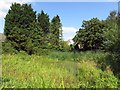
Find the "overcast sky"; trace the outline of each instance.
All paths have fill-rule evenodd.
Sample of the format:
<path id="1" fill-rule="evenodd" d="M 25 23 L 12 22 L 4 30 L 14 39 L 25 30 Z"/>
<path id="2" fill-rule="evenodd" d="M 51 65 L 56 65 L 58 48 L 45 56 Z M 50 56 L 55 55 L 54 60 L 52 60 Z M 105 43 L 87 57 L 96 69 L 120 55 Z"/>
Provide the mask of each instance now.
<path id="1" fill-rule="evenodd" d="M 66 2 L 60 2 L 61 0 L 58 2 L 54 2 L 54 0 L 49 0 L 52 2 L 37 2 L 37 0 L 23 0 L 25 1 L 19 0 L 4 0 L 0 1 L 0 32 L 4 32 L 4 18 L 8 11 L 11 5 L 11 3 L 15 2 L 22 3 L 20 4 L 25 3 L 32 4 L 33 9 L 39 13 L 42 11 L 40 10 L 44 10 L 45 13 L 48 13 L 50 20 L 56 15 L 58 14 L 60 16 L 62 25 L 63 33 L 63 37 L 65 40 L 72 39 L 81 26 L 83 20 L 90 20 L 92 18 L 96 17 L 102 20 L 106 19 L 109 14 L 110 11 L 114 10 L 118 10 L 118 5 L 117 0 L 90 0 L 87 2 L 88 0 L 84 0 L 84 2 L 81 0 L 74 0 L 74 2 L 71 1 L 73 0 L 66 0 Z M 101 1 L 103 2 L 100 2 Z"/>

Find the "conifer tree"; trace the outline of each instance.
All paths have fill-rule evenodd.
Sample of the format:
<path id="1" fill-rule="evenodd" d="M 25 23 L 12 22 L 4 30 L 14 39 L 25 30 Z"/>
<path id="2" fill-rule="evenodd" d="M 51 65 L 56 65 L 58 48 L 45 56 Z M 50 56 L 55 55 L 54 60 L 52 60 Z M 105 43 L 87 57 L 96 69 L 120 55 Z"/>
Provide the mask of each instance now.
<path id="1" fill-rule="evenodd" d="M 51 23 L 50 36 L 51 34 L 50 39 L 51 44 L 55 47 L 59 47 L 60 45 L 60 43 L 62 35 L 62 28 L 61 30 L 62 25 L 60 19 L 60 17 L 58 15 L 56 16 L 52 19 Z"/>
<path id="2" fill-rule="evenodd" d="M 17 3 L 13 3 L 8 12 L 5 18 L 5 25 L 4 34 L 6 35 L 7 41 L 10 41 L 12 43 L 13 47 L 17 49 L 18 50 L 30 51 L 30 52 L 32 51 L 28 50 L 29 45 L 32 45 L 33 43 L 33 39 L 32 36 L 34 36 L 34 31 L 36 19 L 36 12 L 34 11 L 33 10 L 31 6 L 32 5 L 24 4 L 21 5 Z M 32 44 L 28 44 L 30 41 Z"/>

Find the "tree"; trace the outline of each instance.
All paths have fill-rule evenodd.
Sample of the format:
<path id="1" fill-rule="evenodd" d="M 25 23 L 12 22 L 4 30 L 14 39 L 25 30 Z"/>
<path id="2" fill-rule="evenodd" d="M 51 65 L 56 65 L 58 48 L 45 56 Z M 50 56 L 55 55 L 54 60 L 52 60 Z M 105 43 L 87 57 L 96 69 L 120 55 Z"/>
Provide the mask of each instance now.
<path id="1" fill-rule="evenodd" d="M 39 29 L 40 28 L 43 30 L 41 31 L 42 37 L 42 41 L 41 41 L 43 45 L 43 48 L 46 47 L 48 42 L 50 30 L 48 29 L 50 28 L 49 15 L 45 14 L 43 10 L 42 9 L 41 13 L 38 14 L 37 23 L 39 24 L 37 24 Z"/>
<path id="2" fill-rule="evenodd" d="M 76 35 L 73 39 L 76 44 L 78 44 L 78 43 L 82 45 L 84 50 L 93 50 L 100 49 L 100 48 L 102 45 L 104 39 L 103 35 L 103 31 L 104 32 L 106 27 L 99 19 L 95 18 L 92 19 L 87 21 L 83 21 L 83 23 L 82 28 L 80 28 Z"/>
<path id="3" fill-rule="evenodd" d="M 44 34 L 50 33 L 49 32 L 49 25 L 50 27 L 49 16 L 47 14 L 46 15 L 42 9 L 41 13 L 38 14 L 38 22 L 40 26 L 41 27 Z"/>
<path id="4" fill-rule="evenodd" d="M 9 9 L 8 13 L 5 18 L 5 27 L 4 32 L 6 36 L 7 40 L 11 42 L 14 48 L 16 48 L 18 51 L 21 50 L 29 51 L 27 47 L 29 47 L 29 45 L 30 45 L 32 44 L 27 45 L 25 44 L 28 43 L 28 38 L 30 43 L 31 40 L 31 44 L 33 41 L 34 31 L 36 19 L 36 12 L 34 12 L 31 6 L 32 5 L 24 4 L 22 5 L 15 3 L 10 7 L 10 11 Z"/>
<path id="5" fill-rule="evenodd" d="M 42 48 L 44 45 L 44 35 L 42 29 L 39 25 L 39 23 L 36 23 L 34 31 L 34 35 L 33 38 L 35 47 L 40 48 Z"/>
<path id="6" fill-rule="evenodd" d="M 118 22 L 117 12 L 115 11 L 111 11 L 109 16 L 108 17 L 104 22 L 104 24 L 105 24 L 109 27 L 104 34 L 105 39 L 104 43 L 104 47 L 106 51 L 108 51 L 112 52 L 119 49 L 116 48 L 116 46 L 118 44 L 116 44 L 118 41 L 119 38 L 117 37 L 119 36 L 118 33 L 118 26 L 119 26 L 117 22 Z"/>
<path id="7" fill-rule="evenodd" d="M 108 17 L 104 22 L 104 25 L 105 23 L 108 27 L 109 25 L 109 29 L 104 33 L 105 39 L 104 43 L 105 49 L 108 53 L 109 51 L 109 56 L 107 57 L 108 59 L 108 61 L 112 69 L 114 74 L 120 78 L 120 67 L 119 69 L 120 61 L 120 15 L 119 11 L 118 14 L 116 11 L 112 11 Z"/>
<path id="8" fill-rule="evenodd" d="M 19 22 L 19 21 L 21 17 L 21 5 L 16 3 L 12 4 L 11 8 L 10 6 L 11 10 L 10 8 L 5 18 L 5 28 L 4 26 L 5 30 L 4 28 L 4 34 L 8 37 L 5 37 L 9 40 L 13 39 L 12 38 L 12 31 L 13 27 L 18 26 L 16 27 L 20 27 L 21 26 Z"/>
<path id="9" fill-rule="evenodd" d="M 60 21 L 60 19 L 58 15 L 54 17 L 51 22 L 50 35 L 50 42 L 53 46 L 54 47 L 59 47 L 60 45 L 60 43 L 62 35 L 62 28 L 61 30 L 62 25 Z"/>

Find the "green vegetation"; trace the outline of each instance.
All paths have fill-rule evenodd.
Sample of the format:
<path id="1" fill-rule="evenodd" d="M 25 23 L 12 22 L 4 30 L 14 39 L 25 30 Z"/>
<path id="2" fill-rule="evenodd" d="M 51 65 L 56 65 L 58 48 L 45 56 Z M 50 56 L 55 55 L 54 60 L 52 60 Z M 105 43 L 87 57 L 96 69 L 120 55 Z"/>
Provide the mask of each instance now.
<path id="1" fill-rule="evenodd" d="M 63 49 L 61 48 L 62 36 L 62 32 L 61 28 L 62 26 L 61 21 L 59 16 L 57 14 L 50 22 L 49 17 L 49 15 L 47 14 L 42 10 L 40 14 L 39 12 L 37 16 L 36 13 L 32 8 L 31 5 L 26 4 L 22 4 L 14 3 L 10 8 L 7 15 L 6 14 L 5 21 L 5 26 L 4 33 L 6 36 L 6 42 L 10 42 L 11 43 L 13 48 L 14 48 L 18 51 L 22 50 L 28 53 L 29 54 L 34 54 L 37 49 L 40 48 L 49 49 L 51 48 L 56 50 Z"/>
<path id="2" fill-rule="evenodd" d="M 77 55 L 79 61 L 75 61 L 69 60 L 73 57 L 71 55 L 74 53 L 69 53 L 65 54 L 67 52 L 64 52 L 64 57 L 62 54 L 62 52 L 57 52 L 59 55 L 60 56 L 53 54 L 57 57 L 52 57 L 48 55 L 44 56 L 45 55 L 40 56 L 36 55 L 29 55 L 22 51 L 17 54 L 12 55 L 8 54 L 4 54 L 2 55 L 3 63 L 2 61 L 3 71 L 2 69 L 3 74 L 2 77 L 3 83 L 1 88 L 17 88 L 15 87 L 22 88 L 36 88 L 34 87 L 41 88 L 70 88 L 68 87 L 77 88 L 81 88 L 79 87 L 86 88 L 117 88 L 119 83 L 118 84 L 118 79 L 114 76 L 111 70 L 107 66 L 106 70 L 102 71 L 98 66 L 101 65 L 93 60 L 98 58 L 101 59 L 107 55 L 103 53 L 104 52 L 98 52 L 99 55 L 93 55 L 93 53 L 91 52 L 82 53 L 78 54 Z M 62 59 L 61 57 L 62 55 L 65 59 L 64 60 L 60 60 Z M 85 56 L 88 55 L 90 56 Z M 70 56 L 71 58 L 68 57 Z"/>
<path id="3" fill-rule="evenodd" d="M 3 82 L 1 88 L 59 88 L 115 88 L 120 88 L 120 67 L 119 69 L 120 61 L 120 27 L 120 14 L 115 11 L 110 12 L 110 14 L 106 20 L 99 20 L 98 18 L 94 18 L 90 20 L 84 20 L 82 26 L 76 34 L 73 39 L 75 43 L 69 46 L 66 41 L 62 40 L 62 24 L 59 16 L 57 15 L 50 21 L 48 14 L 42 11 L 36 15 L 36 11 L 32 9 L 31 5 L 14 3 L 10 8 L 5 18 L 5 26 L 4 33 L 7 39 L 2 44 L 2 50 L 3 48 L 2 57 L 2 78 L 1 76 Z"/>
<path id="4" fill-rule="evenodd" d="M 83 21 L 83 23 L 82 28 L 80 28 L 73 40 L 74 40 L 75 43 L 77 43 L 81 44 L 84 50 L 93 50 L 100 49 L 100 47 L 101 47 L 104 40 L 103 33 L 105 32 L 106 28 L 105 24 L 100 21 L 99 19 L 95 18 L 92 19 L 87 21 Z"/>

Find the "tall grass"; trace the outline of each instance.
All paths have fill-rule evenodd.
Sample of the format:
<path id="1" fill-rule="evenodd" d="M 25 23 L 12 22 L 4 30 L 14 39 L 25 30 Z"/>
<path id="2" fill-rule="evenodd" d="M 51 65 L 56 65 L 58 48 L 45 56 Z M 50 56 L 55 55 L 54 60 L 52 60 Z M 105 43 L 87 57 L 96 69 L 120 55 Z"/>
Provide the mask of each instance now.
<path id="1" fill-rule="evenodd" d="M 99 61 L 103 62 L 104 61 L 106 56 L 107 56 L 108 53 L 102 52 L 103 51 L 98 51 L 97 53 L 93 51 L 91 52 L 92 51 L 80 52 L 74 52 L 76 53 L 72 52 L 59 52 L 61 51 L 55 52 L 54 51 L 50 53 L 47 55 L 49 58 L 57 59 L 56 58 L 59 60 L 67 60 L 76 61 L 80 61 L 85 60 L 83 61 L 88 60 L 90 60 L 98 62 Z"/>
<path id="2" fill-rule="evenodd" d="M 98 59 L 103 57 L 105 54 L 101 52 L 95 53 L 88 52 L 82 53 L 84 52 L 79 53 L 63 52 L 52 52 L 48 55 L 27 55 L 26 53 L 22 52 L 19 53 L 14 55 L 7 54 L 3 54 L 2 57 L 2 72 L 3 74 L 2 79 L 3 83 L 1 88 L 79 88 L 81 87 L 85 88 L 85 87 L 89 88 L 94 87 L 94 88 L 99 87 L 103 88 L 104 87 L 111 87 L 115 88 L 118 87 L 118 79 L 111 73 L 113 72 L 102 71 L 101 69 L 97 68 L 97 63 L 93 60 L 98 60 Z M 96 56 L 99 55 L 100 55 L 100 57 Z"/>
<path id="3" fill-rule="evenodd" d="M 62 88 L 65 81 L 66 86 L 65 84 L 66 88 L 67 87 L 71 86 L 72 87 L 73 82 L 76 82 L 76 77 L 65 68 L 64 67 L 60 67 L 61 62 L 58 62 L 58 61 L 54 59 L 50 59 L 46 57 L 39 56 L 33 55 L 32 56 L 26 55 L 16 54 L 18 55 L 3 55 L 2 60 L 3 58 L 3 86 L 6 87 L 27 87 L 25 88 L 32 87 L 48 88 L 57 87 Z M 4 82 L 4 78 L 6 81 L 6 78 L 8 82 Z"/>

